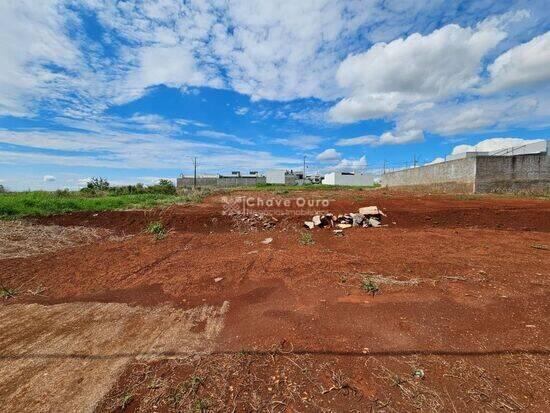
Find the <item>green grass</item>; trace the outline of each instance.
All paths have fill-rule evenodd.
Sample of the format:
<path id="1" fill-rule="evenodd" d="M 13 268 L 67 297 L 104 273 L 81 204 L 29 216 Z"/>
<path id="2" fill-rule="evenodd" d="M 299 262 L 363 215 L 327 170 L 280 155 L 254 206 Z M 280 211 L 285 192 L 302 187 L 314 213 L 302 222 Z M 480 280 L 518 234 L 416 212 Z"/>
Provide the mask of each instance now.
<path id="1" fill-rule="evenodd" d="M 182 195 L 155 194 L 99 195 L 91 195 L 79 192 L 58 191 L 60 192 L 30 191 L 28 192 L 14 192 L 0 194 L 0 219 L 7 219 L 28 216 L 43 216 L 78 211 L 85 211 L 96 212 L 119 209 L 143 209 L 177 203 L 200 202 L 202 195 L 194 192 Z"/>
<path id="2" fill-rule="evenodd" d="M 161 240 L 165 238 L 167 233 L 166 229 L 162 223 L 160 222 L 153 222 L 148 225 L 146 231 L 151 234 L 154 235 L 157 240 Z"/>
<path id="3" fill-rule="evenodd" d="M 314 242 L 312 234 L 309 232 L 301 232 L 299 240 L 300 244 L 305 245 L 310 245 L 314 244 Z"/>
<path id="4" fill-rule="evenodd" d="M 380 291 L 379 286 L 372 279 L 368 278 L 363 280 L 361 286 L 363 290 L 373 295 L 373 296 Z"/>

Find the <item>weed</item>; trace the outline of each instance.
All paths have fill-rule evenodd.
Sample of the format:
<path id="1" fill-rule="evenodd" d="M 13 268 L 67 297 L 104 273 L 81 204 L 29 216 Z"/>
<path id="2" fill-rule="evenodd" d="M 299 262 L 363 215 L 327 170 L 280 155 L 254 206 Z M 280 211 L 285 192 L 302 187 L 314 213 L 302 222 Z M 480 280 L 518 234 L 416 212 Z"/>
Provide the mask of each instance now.
<path id="1" fill-rule="evenodd" d="M 121 397 L 121 401 L 120 405 L 121 411 L 124 411 L 125 409 L 130 403 L 132 401 L 134 396 L 133 395 L 130 391 L 125 391 Z"/>
<path id="2" fill-rule="evenodd" d="M 190 390 L 195 394 L 202 383 L 203 385 L 204 379 L 198 376 L 193 376 L 189 379 L 189 383 L 188 383 Z"/>
<path id="3" fill-rule="evenodd" d="M 8 299 L 11 298 L 15 297 L 17 294 L 16 290 L 4 286 L 0 286 L 0 298 Z"/>
<path id="4" fill-rule="evenodd" d="M 160 222 L 153 222 L 149 224 L 147 228 L 147 232 L 154 235 L 157 240 L 160 240 L 165 238 L 167 233 L 166 229 L 162 223 Z"/>
<path id="5" fill-rule="evenodd" d="M 379 288 L 378 286 L 373 279 L 369 278 L 365 279 L 363 279 L 362 284 L 362 289 L 367 292 L 373 295 L 373 298 L 375 294 L 379 292 Z"/>
<path id="6" fill-rule="evenodd" d="M 197 413 L 203 413 L 208 411 L 208 401 L 203 399 L 199 399 L 195 402 L 194 407 L 194 411 Z"/>
<path id="7" fill-rule="evenodd" d="M 162 382 L 159 378 L 155 378 L 151 380 L 148 385 L 148 389 L 158 389 L 162 387 Z"/>
<path id="8" fill-rule="evenodd" d="M 311 233 L 309 232 L 303 232 L 300 234 L 300 238 L 299 240 L 300 244 L 305 245 L 309 245 L 314 244 L 314 241 Z"/>

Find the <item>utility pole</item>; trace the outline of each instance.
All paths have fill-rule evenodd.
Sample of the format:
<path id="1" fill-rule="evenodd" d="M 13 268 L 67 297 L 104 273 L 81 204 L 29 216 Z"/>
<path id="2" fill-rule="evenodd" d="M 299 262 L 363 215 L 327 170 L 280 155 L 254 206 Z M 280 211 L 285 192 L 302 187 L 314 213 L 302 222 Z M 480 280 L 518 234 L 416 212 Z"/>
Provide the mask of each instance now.
<path id="1" fill-rule="evenodd" d="M 303 184 L 305 184 L 306 174 L 306 157 L 304 154 L 303 163 Z"/>
<path id="2" fill-rule="evenodd" d="M 195 156 L 193 159 L 194 169 L 194 173 L 193 188 L 196 189 L 197 185 L 197 159 Z"/>
<path id="3" fill-rule="evenodd" d="M 417 164 L 417 162 L 416 155 L 413 155 L 413 168 L 416 168 Z"/>
<path id="4" fill-rule="evenodd" d="M 383 174 L 387 173 L 386 172 L 386 160 L 384 160 L 383 163 Z"/>

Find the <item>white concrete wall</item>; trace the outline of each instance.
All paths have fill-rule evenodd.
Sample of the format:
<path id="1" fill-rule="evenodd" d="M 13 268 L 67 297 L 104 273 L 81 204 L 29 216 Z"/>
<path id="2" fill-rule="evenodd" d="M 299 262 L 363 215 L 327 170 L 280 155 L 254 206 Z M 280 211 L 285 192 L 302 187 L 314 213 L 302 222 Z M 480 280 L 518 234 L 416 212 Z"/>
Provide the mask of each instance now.
<path id="1" fill-rule="evenodd" d="M 285 184 L 285 170 L 268 170 L 265 175 L 266 177 L 266 183 L 271 184 Z"/>
<path id="2" fill-rule="evenodd" d="M 326 185 L 334 185 L 357 186 L 370 186 L 374 184 L 374 176 L 370 174 L 364 174 L 344 175 L 340 172 L 334 172 L 332 173 L 326 174 L 322 183 Z"/>

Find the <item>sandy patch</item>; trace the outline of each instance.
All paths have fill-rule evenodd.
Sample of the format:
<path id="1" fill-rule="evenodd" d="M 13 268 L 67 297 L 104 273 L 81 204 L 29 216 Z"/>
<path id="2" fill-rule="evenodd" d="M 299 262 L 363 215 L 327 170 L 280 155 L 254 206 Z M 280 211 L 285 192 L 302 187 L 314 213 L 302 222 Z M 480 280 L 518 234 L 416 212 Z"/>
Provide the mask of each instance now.
<path id="1" fill-rule="evenodd" d="M 5 411 L 19 412 L 74 411 L 86 412 L 92 411 L 117 380 L 119 375 L 131 360 L 165 358 L 186 354 L 207 352 L 211 349 L 214 338 L 220 333 L 228 306 L 227 302 L 220 307 L 204 306 L 188 310 L 175 309 L 167 306 L 154 308 L 136 307 L 115 303 L 72 303 L 47 306 L 36 304 L 17 304 L 0 306 L 0 404 Z"/>

